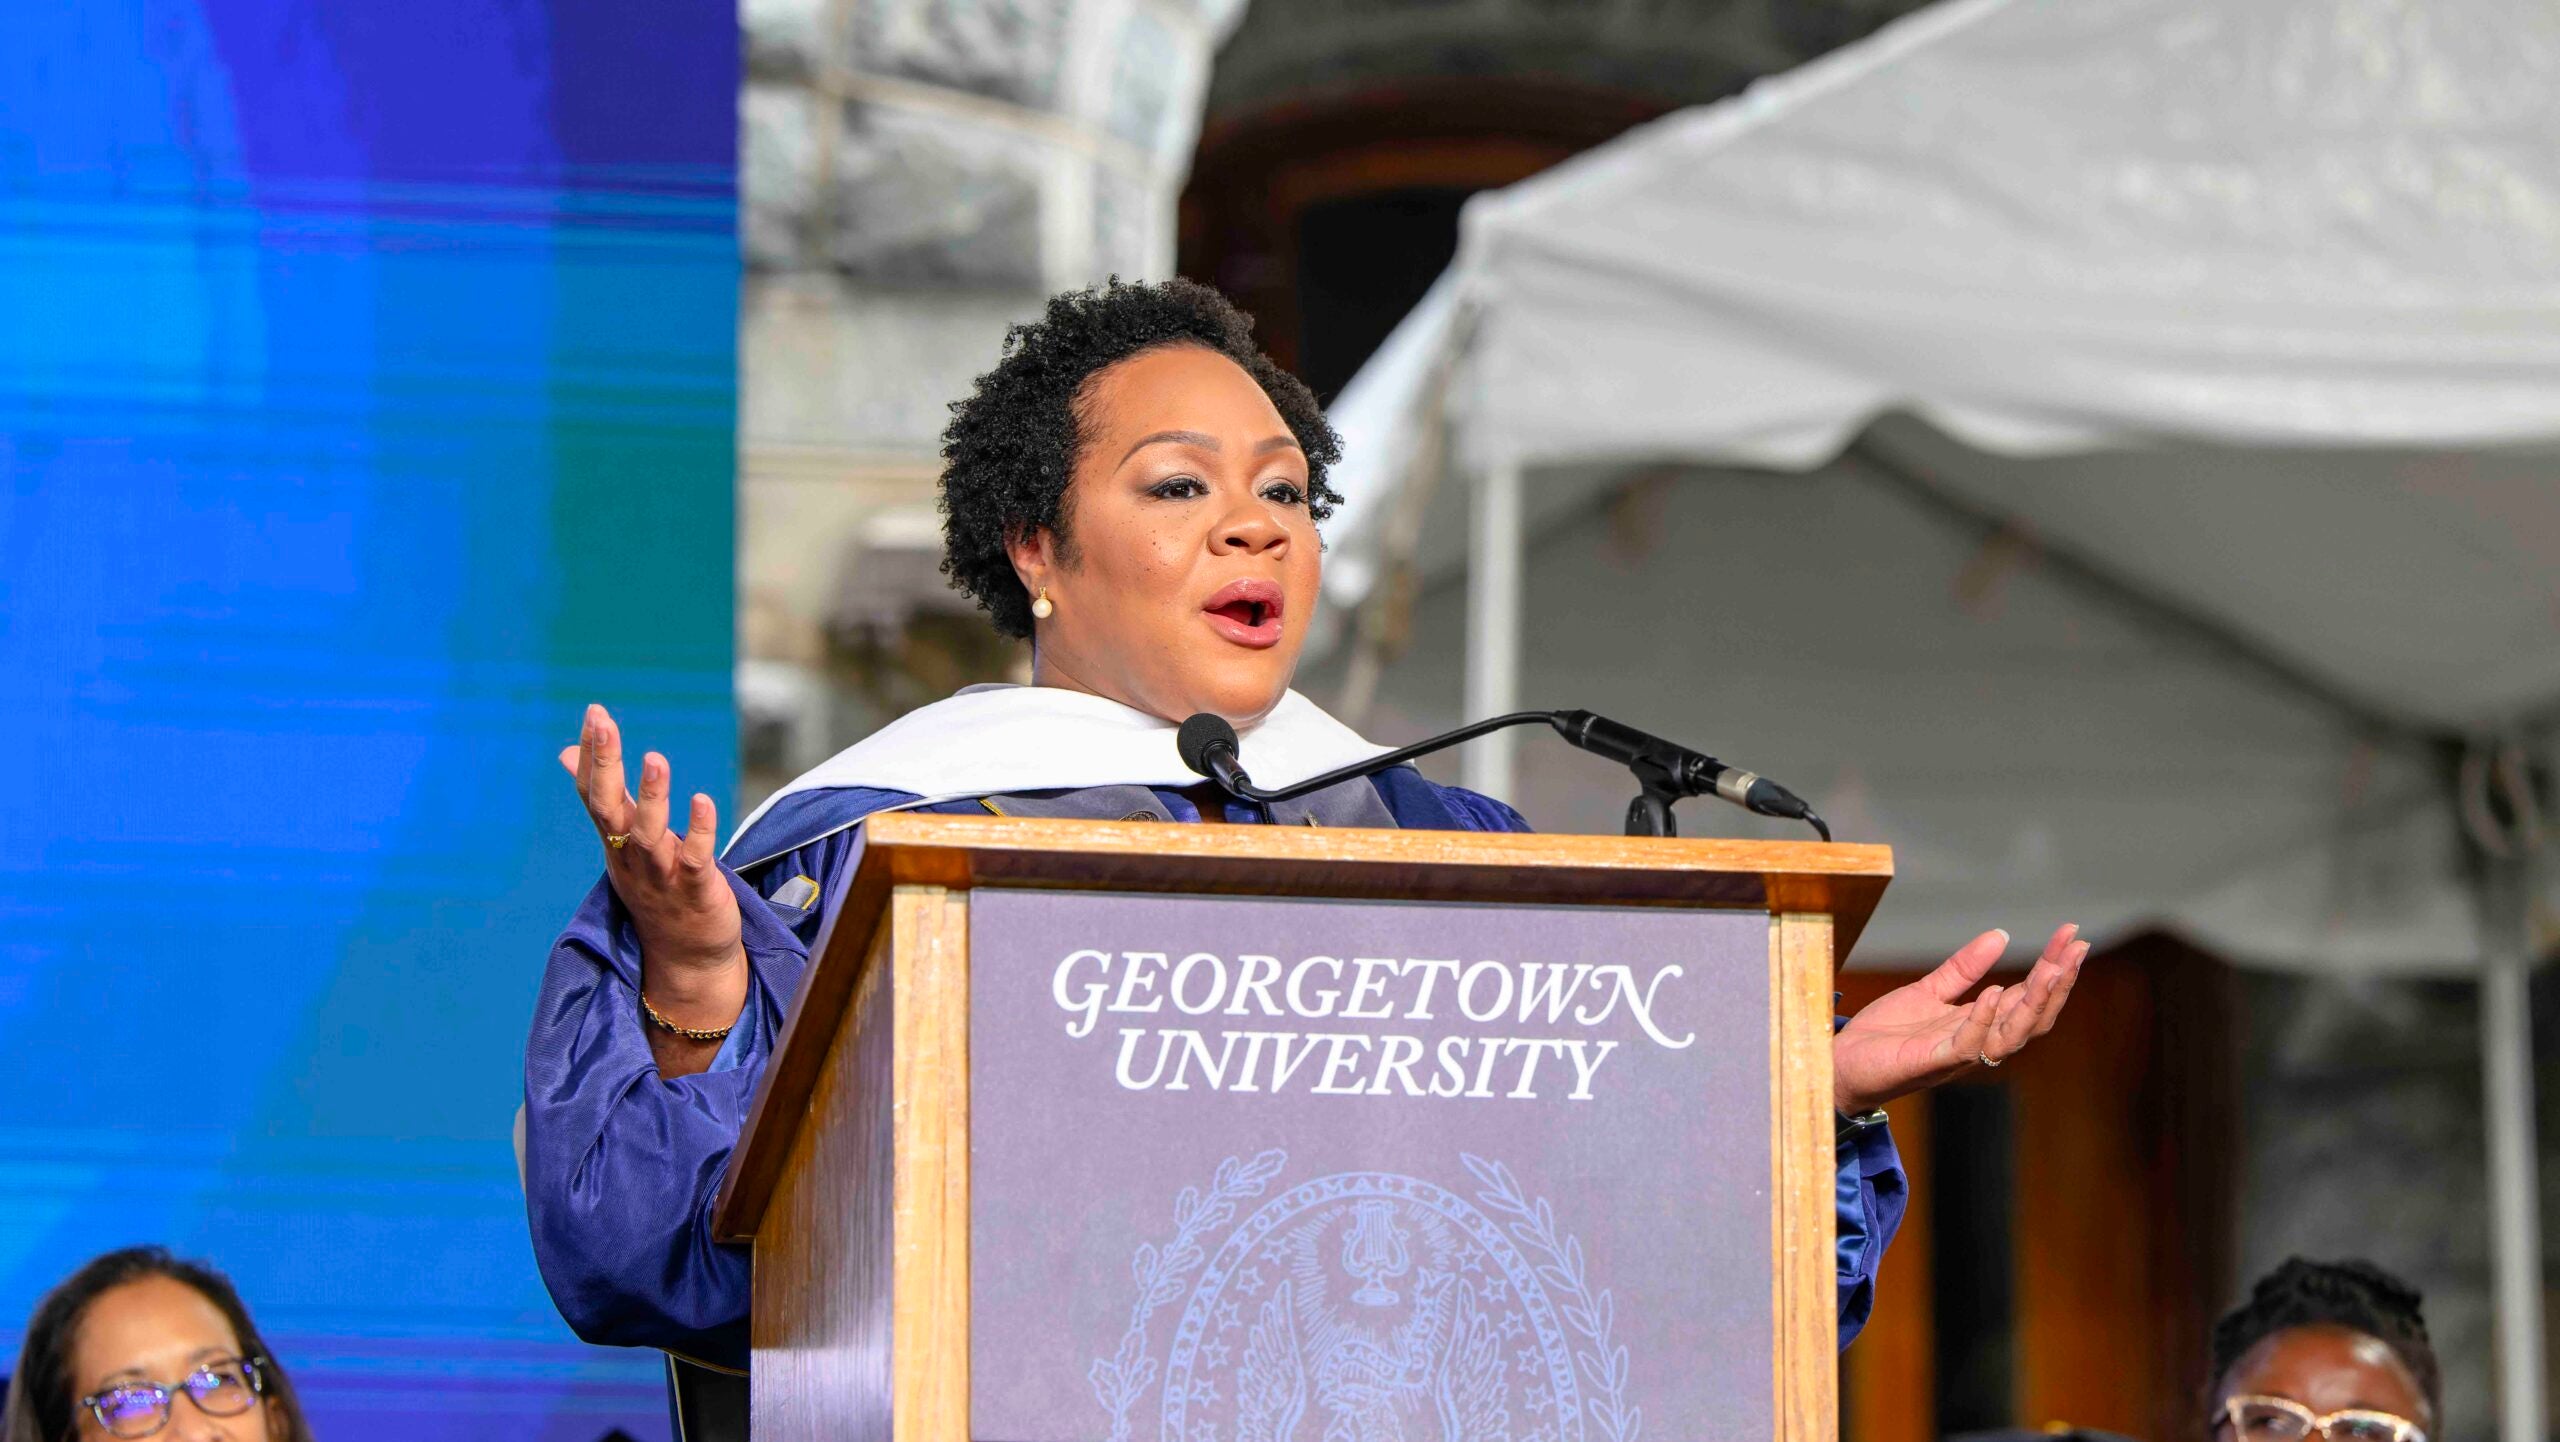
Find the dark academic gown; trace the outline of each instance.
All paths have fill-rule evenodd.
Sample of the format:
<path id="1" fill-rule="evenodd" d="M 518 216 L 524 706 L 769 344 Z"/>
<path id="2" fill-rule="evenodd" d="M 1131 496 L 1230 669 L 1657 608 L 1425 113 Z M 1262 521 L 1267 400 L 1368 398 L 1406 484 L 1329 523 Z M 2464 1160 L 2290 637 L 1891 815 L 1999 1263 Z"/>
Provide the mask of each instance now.
<path id="1" fill-rule="evenodd" d="M 742 1369 L 749 1358 L 749 1250 L 712 1241 L 710 1212 L 753 1095 L 807 964 L 825 896 L 860 853 L 863 816 L 916 801 L 908 793 L 837 787 L 786 796 L 730 844 L 721 869 L 740 899 L 751 980 L 742 1014 L 708 1071 L 668 1081 L 657 1075 L 639 1006 L 640 952 L 626 909 L 601 879 L 552 947 L 525 1053 L 525 1185 L 533 1249 L 548 1288 L 569 1325 L 589 1342 L 656 1347 L 699 1361 Z M 1878 1264 L 1906 1209 L 1906 1181 L 1887 1129 L 1876 1125 L 1841 1142 L 1837 1158 L 1839 1323 L 1844 1348 L 1868 1318 Z M 1514 809 L 1475 792 L 1436 785 L 1406 766 L 1373 778 L 1375 798 L 1359 794 L 1357 824 L 1521 833 L 1532 829 Z M 941 803 L 912 809 L 946 813 L 1140 814 L 1177 822 L 1199 822 L 1204 791 L 1113 787 L 1084 792 Z M 1228 823 L 1302 819 L 1215 797 Z"/>

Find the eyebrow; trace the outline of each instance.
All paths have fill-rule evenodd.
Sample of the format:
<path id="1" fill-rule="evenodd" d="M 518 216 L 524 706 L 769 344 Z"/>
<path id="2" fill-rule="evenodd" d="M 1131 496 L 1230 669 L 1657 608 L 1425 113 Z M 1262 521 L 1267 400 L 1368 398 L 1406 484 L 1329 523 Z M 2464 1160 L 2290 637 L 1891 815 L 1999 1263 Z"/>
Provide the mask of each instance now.
<path id="1" fill-rule="evenodd" d="M 185 1362 L 190 1369 L 214 1361 L 244 1358 L 247 1354 L 236 1348 L 208 1345 L 187 1355 Z M 128 1366 L 110 1373 L 98 1384 L 101 1390 L 121 1384 L 126 1381 L 152 1381 L 148 1372 L 140 1366 Z"/>
<path id="2" fill-rule="evenodd" d="M 1122 458 L 1122 464 L 1142 449 L 1153 444 L 1168 443 L 1186 445 L 1212 452 L 1222 451 L 1222 443 L 1215 437 L 1201 432 L 1185 430 L 1169 430 L 1149 434 L 1132 445 Z M 1284 449 L 1301 449 L 1294 436 L 1284 434 L 1267 438 L 1257 443 L 1251 453 L 1261 455 Z"/>

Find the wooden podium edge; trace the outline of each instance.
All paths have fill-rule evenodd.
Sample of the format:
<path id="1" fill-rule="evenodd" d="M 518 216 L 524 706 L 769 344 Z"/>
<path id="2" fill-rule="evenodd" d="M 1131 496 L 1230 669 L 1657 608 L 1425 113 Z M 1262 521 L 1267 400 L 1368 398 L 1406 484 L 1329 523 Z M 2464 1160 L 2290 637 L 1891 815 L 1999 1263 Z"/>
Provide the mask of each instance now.
<path id="1" fill-rule="evenodd" d="M 1832 1134 L 1831 978 L 1834 970 L 1833 919 L 1821 913 L 1773 912 L 1770 926 L 1771 1228 L 1773 1336 L 1773 1442 L 1837 1442 L 1837 1423 L 1836 1146 Z"/>
<path id="2" fill-rule="evenodd" d="M 969 898 L 966 893 L 924 885 L 900 885 L 891 901 L 896 937 L 892 1130 L 894 1141 L 890 1319 L 891 1359 L 910 1359 L 892 1371 L 892 1436 L 900 1441 L 967 1442 L 970 1436 L 971 1078 L 969 1063 Z"/>
<path id="3" fill-rule="evenodd" d="M 713 1208 L 713 1235 L 722 1242 L 751 1241 L 787 1162 L 789 1134 L 805 1115 L 895 888 L 924 885 L 962 892 L 984 886 L 1416 900 L 1686 906 L 1760 910 L 1783 914 L 1821 915 L 1844 958 L 1893 875 L 1889 847 L 1839 843 L 1573 836 L 1554 834 L 1071 821 L 894 813 L 867 821 L 862 857 L 830 911 L 758 1087 Z M 765 1134 L 785 1128 L 780 1144 Z"/>
<path id="4" fill-rule="evenodd" d="M 886 915 L 867 941 L 866 964 L 844 1030 L 833 1040 L 809 1102 L 809 1123 L 789 1140 L 797 1162 L 778 1180 L 755 1242 L 754 1330 L 760 1339 L 786 1339 L 774 1357 L 752 1369 L 749 1389 L 757 1428 L 785 1436 L 967 1441 L 969 1404 L 970 1126 L 968 1047 L 968 896 L 945 888 L 910 884 L 895 889 Z M 856 1139 L 820 1158 L 809 1155 L 821 1134 L 832 1130 Z M 797 1264 L 776 1268 L 777 1254 Z"/>

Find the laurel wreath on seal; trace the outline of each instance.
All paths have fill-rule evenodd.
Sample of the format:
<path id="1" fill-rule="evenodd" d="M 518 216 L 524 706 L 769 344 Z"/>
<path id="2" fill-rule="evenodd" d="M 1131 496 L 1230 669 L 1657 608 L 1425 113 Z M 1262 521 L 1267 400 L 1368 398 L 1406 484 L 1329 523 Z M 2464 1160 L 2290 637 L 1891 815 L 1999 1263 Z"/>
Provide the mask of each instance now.
<path id="1" fill-rule="evenodd" d="M 1477 1199 L 1489 1210 L 1512 1218 L 1509 1230 L 1523 1247 L 1543 1255 L 1545 1261 L 1535 1263 L 1536 1276 L 1561 1297 L 1563 1318 L 1590 1346 L 1577 1352 L 1577 1361 L 1594 1390 L 1586 1402 L 1592 1415 L 1611 1442 L 1639 1442 L 1643 1409 L 1626 1405 L 1624 1393 L 1630 1370 L 1627 1347 L 1612 1342 L 1614 1311 L 1612 1293 L 1604 1288 L 1595 1294 L 1589 1289 L 1579 1239 L 1557 1234 L 1551 1207 L 1545 1198 L 1528 1198 L 1507 1166 L 1461 1152 L 1462 1163 L 1484 1188 Z"/>
<path id="2" fill-rule="evenodd" d="M 1143 1242 L 1132 1257 L 1132 1272 L 1138 1288 L 1128 1325 L 1112 1358 L 1096 1358 L 1087 1375 L 1098 1401 L 1112 1417 L 1111 1442 L 1129 1442 L 1131 1409 L 1155 1379 L 1158 1361 L 1148 1352 L 1147 1327 L 1154 1312 L 1181 1294 L 1188 1274 L 1204 1260 L 1198 1237 L 1232 1219 L 1239 1201 L 1259 1196 L 1287 1162 L 1285 1150 L 1268 1149 L 1245 1161 L 1232 1156 L 1220 1162 L 1208 1192 L 1186 1186 L 1174 1201 L 1175 1235 L 1162 1250 Z"/>

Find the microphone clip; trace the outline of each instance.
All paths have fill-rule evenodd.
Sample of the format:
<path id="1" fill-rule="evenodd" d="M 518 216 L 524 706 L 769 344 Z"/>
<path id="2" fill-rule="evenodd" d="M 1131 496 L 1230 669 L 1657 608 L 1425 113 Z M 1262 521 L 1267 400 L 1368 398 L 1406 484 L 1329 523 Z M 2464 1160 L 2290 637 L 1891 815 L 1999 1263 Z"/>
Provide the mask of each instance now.
<path id="1" fill-rule="evenodd" d="M 1672 812 L 1672 805 L 1690 793 L 1679 786 L 1667 768 L 1645 761 L 1627 763 L 1642 789 L 1628 805 L 1623 834 L 1628 836 L 1668 837 L 1677 836 L 1677 825 Z"/>

